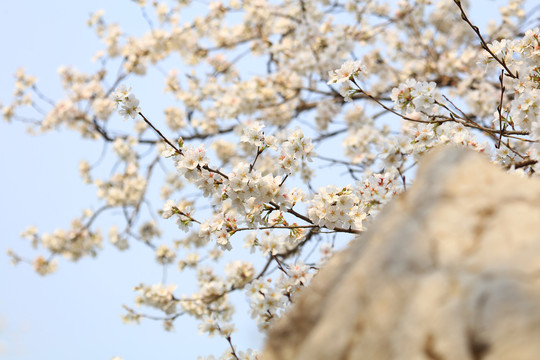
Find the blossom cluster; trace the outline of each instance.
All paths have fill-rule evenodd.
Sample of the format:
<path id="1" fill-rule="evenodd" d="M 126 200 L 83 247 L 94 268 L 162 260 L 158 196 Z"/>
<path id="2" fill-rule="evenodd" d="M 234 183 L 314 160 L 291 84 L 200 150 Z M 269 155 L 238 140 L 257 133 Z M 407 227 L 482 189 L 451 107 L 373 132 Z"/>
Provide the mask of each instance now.
<path id="1" fill-rule="evenodd" d="M 88 228 L 88 224 L 94 220 L 94 213 L 88 209 L 84 211 L 82 216 L 73 220 L 68 230 L 58 229 L 51 233 L 44 233 L 39 235 L 38 230 L 35 226 L 31 226 L 21 233 L 21 237 L 30 240 L 33 247 L 36 248 L 43 247 L 51 256 L 47 259 L 40 254 L 33 262 L 34 269 L 41 275 L 49 274 L 55 271 L 57 266 L 57 262 L 54 256 L 59 255 L 72 261 L 77 261 L 86 256 L 90 256 L 95 257 L 102 248 L 102 243 L 103 237 L 100 230 L 92 231 Z M 14 252 L 9 251 L 10 256 L 15 263 L 21 260 Z"/>
<path id="2" fill-rule="evenodd" d="M 257 279 L 251 282 L 246 288 L 246 294 L 249 299 L 251 311 L 251 317 L 256 319 L 258 326 L 261 330 L 267 330 L 276 319 L 280 317 L 285 309 L 293 300 L 293 296 L 296 296 L 301 287 L 307 286 L 313 275 L 309 266 L 298 260 L 295 264 L 291 264 L 286 268 L 282 269 L 283 272 L 277 281 L 272 285 L 271 279 Z"/>
<path id="3" fill-rule="evenodd" d="M 135 205 L 140 202 L 144 194 L 147 182 L 145 178 L 138 173 L 137 168 L 134 164 L 129 164 L 126 168 L 124 173 L 115 173 L 109 180 L 103 181 L 99 179 L 95 180 L 94 183 L 97 188 L 97 194 L 98 198 L 103 198 L 109 206 L 128 205 Z"/>
<path id="4" fill-rule="evenodd" d="M 404 113 L 420 112 L 434 114 L 438 113 L 438 107 L 437 103 L 441 100 L 441 96 L 436 91 L 436 83 L 432 82 L 419 82 L 414 79 L 409 79 L 404 83 L 400 84 L 398 88 L 394 88 L 391 94 L 391 98 L 394 102 L 394 107 Z"/>
<path id="5" fill-rule="evenodd" d="M 139 101 L 131 92 L 131 88 L 126 87 L 125 85 L 121 85 L 112 95 L 113 100 L 117 106 L 120 106 L 119 113 L 121 115 L 126 119 L 130 116 L 133 120 L 137 117 L 141 110 L 139 106 Z"/>
<path id="6" fill-rule="evenodd" d="M 335 186 L 331 185 L 324 188 L 320 188 L 317 193 L 313 198 L 312 205 L 308 210 L 308 214 L 314 221 L 317 225 L 331 229 L 338 227 L 343 228 L 352 228 L 358 230 L 363 230 L 363 222 L 366 218 L 366 213 L 360 201 L 360 199 L 350 187 L 339 188 Z"/>
<path id="7" fill-rule="evenodd" d="M 329 79 L 328 84 L 341 83 L 346 82 L 353 79 L 357 77 L 365 77 L 367 70 L 366 65 L 359 60 L 356 61 L 348 60 L 338 69 L 329 72 Z"/>
<path id="8" fill-rule="evenodd" d="M 173 285 L 166 286 L 163 284 L 157 284 L 150 286 L 143 284 L 141 284 L 133 289 L 139 293 L 135 300 L 137 305 L 145 305 L 156 308 L 170 315 L 176 313 L 176 301 L 173 295 L 173 292 L 177 286 Z"/>

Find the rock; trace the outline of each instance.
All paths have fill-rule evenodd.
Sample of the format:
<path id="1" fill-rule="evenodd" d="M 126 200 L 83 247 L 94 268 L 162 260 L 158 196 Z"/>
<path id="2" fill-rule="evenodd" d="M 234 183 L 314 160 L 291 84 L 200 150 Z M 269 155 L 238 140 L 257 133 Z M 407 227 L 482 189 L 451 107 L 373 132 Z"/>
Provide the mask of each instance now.
<path id="1" fill-rule="evenodd" d="M 332 259 L 297 298 L 293 307 L 271 330 L 262 360 L 336 360 L 340 359 L 399 360 L 481 360 L 525 360 L 540 359 L 540 181 L 505 172 L 490 163 L 483 155 L 457 148 L 444 148 L 432 152 L 424 157 L 412 188 L 385 207 L 367 232 Z"/>

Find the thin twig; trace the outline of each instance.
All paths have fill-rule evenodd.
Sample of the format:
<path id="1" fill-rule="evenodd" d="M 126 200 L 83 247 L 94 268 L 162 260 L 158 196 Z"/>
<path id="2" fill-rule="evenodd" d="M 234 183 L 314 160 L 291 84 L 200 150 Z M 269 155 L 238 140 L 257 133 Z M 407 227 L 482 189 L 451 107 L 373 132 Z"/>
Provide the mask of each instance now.
<path id="1" fill-rule="evenodd" d="M 500 100 L 497 109 L 499 117 L 499 125 L 500 133 L 497 145 L 495 146 L 498 150 L 499 149 L 501 144 L 503 133 L 505 129 L 503 129 L 502 120 L 503 119 L 502 112 L 502 108 L 505 89 L 504 84 L 504 75 L 503 77 L 504 70 L 501 70 L 501 75 L 499 76 L 500 86 L 501 87 Z"/>
<path id="2" fill-rule="evenodd" d="M 168 140 L 147 118 L 140 112 L 137 113 L 143 118 L 143 119 L 159 136 L 170 146 L 175 150 L 178 155 L 182 155 L 183 154 L 181 150 L 179 149 Z"/>
<path id="3" fill-rule="evenodd" d="M 487 44 L 481 34 L 478 27 L 472 24 L 472 23 L 467 16 L 463 8 L 460 0 L 454 0 L 454 2 L 459 8 L 461 13 L 461 17 L 472 29 L 480 40 L 481 44 L 481 47 L 489 53 L 506 71 L 508 76 L 509 76 L 517 80 L 518 76 L 513 74 L 511 70 L 508 68 L 504 59 L 499 59 L 489 48 Z"/>

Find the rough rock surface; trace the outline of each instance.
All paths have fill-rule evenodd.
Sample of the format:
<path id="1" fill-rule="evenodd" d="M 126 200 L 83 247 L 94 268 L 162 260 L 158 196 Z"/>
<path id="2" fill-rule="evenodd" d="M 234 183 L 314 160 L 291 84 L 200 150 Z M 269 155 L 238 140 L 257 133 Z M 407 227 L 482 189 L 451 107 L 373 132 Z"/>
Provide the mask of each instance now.
<path id="1" fill-rule="evenodd" d="M 386 207 L 370 227 L 369 231 L 332 259 L 299 296 L 293 309 L 277 322 L 270 334 L 262 360 L 406 359 L 451 360 L 517 360 L 540 359 L 540 182 L 506 173 L 488 162 L 482 155 L 455 148 L 446 148 L 431 153 L 424 158 L 412 187 Z"/>

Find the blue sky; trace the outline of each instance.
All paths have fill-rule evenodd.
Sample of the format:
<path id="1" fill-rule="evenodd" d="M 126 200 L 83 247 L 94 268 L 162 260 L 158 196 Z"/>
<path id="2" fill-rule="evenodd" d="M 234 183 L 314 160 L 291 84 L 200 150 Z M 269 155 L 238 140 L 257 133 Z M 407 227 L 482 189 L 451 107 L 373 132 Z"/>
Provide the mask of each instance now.
<path id="1" fill-rule="evenodd" d="M 196 323 L 188 318 L 180 319 L 173 333 L 163 331 L 160 323 L 148 321 L 139 326 L 125 325 L 120 321 L 121 304 L 132 304 L 134 296 L 131 287 L 141 282 L 154 283 L 161 279 L 161 269 L 155 265 L 148 250 L 136 245 L 126 254 L 120 254 L 108 244 L 97 259 L 84 259 L 75 264 L 61 260 L 58 272 L 51 276 L 43 278 L 34 273 L 30 266 L 10 266 L 4 252 L 9 246 L 25 255 L 26 246 L 18 236 L 31 223 L 46 231 L 68 226 L 70 220 L 95 201 L 95 189 L 82 184 L 78 175 L 78 163 L 83 157 L 90 160 L 99 158 L 101 146 L 82 140 L 76 135 L 63 131 L 33 137 L 26 134 L 24 125 L 0 123 L 0 248 L 0 359 L 21 359 L 59 360 L 68 359 L 109 359 L 117 354 L 127 360 L 152 358 L 169 359 L 195 359 L 197 355 L 219 354 L 227 347 L 225 341 L 197 335 Z M 0 75 L 0 102 L 10 101 L 13 84 L 13 74 L 20 65 L 39 78 L 39 85 L 51 98 L 59 98 L 61 93 L 56 71 L 59 65 L 72 64 L 83 71 L 95 68 L 89 58 L 102 47 L 86 24 L 87 14 L 105 8 L 107 18 L 119 21 L 127 33 L 140 33 L 148 28 L 137 6 L 128 0 L 102 0 L 84 1 L 62 0 L 21 0 L 0 2 L 0 32 L 3 46 Z M 246 314 L 240 314 L 240 320 L 245 329 L 237 335 L 237 342 L 259 348 L 262 336 L 256 334 L 254 325 L 248 323 Z M 481 1 L 485 6 L 476 8 L 473 17 L 479 24 L 494 16 L 497 2 Z M 161 91 L 163 81 L 159 78 L 157 88 Z"/>

